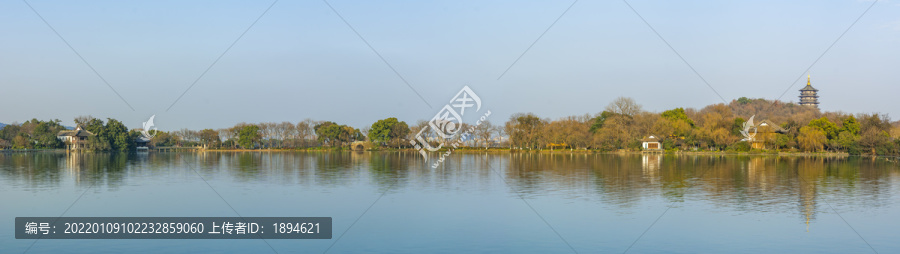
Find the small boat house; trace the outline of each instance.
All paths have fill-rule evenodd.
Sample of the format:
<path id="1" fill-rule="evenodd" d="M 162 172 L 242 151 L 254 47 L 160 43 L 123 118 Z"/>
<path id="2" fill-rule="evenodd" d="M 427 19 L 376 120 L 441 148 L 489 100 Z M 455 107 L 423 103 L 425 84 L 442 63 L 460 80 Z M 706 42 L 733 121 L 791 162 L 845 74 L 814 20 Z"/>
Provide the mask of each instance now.
<path id="1" fill-rule="evenodd" d="M 652 135 L 648 137 L 640 140 L 642 143 L 642 147 L 644 151 L 662 151 L 663 149 L 662 145 L 659 139 Z"/>

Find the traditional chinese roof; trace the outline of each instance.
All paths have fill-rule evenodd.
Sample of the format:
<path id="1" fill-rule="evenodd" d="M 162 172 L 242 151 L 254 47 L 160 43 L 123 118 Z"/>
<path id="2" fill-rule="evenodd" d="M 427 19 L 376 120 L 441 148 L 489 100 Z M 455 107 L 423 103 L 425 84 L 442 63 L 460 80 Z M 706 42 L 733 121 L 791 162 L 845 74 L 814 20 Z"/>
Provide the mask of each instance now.
<path id="1" fill-rule="evenodd" d="M 86 137 L 93 136 L 94 134 L 88 131 L 83 129 L 79 126 L 74 130 L 65 130 L 61 131 L 56 135 L 59 136 L 69 136 L 82 137 Z"/>
<path id="2" fill-rule="evenodd" d="M 763 127 L 765 126 L 771 128 L 774 133 L 778 133 L 782 134 L 787 133 L 787 130 L 783 128 L 776 124 L 775 124 L 768 120 L 764 120 L 758 125 L 758 129 L 759 127 Z"/>
<path id="3" fill-rule="evenodd" d="M 652 135 L 648 137 L 640 140 L 642 142 L 659 142 L 659 139 L 654 136 L 653 137 Z"/>

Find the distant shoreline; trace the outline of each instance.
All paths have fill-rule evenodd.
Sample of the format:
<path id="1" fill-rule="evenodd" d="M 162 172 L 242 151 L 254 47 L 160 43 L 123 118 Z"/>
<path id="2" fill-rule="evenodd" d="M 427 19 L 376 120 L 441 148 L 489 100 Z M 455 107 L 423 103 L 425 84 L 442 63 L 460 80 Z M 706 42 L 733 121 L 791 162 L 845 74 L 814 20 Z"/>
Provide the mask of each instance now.
<path id="1" fill-rule="evenodd" d="M 494 154 L 507 153 L 530 153 L 553 154 L 648 154 L 671 155 L 753 155 L 776 156 L 816 156 L 839 157 L 846 157 L 851 155 L 847 153 L 833 152 L 820 152 L 816 153 L 800 152 L 778 152 L 774 151 L 758 152 L 732 152 L 724 151 L 720 152 L 710 151 L 666 151 L 654 152 L 632 151 L 609 151 L 587 150 L 580 149 L 572 150 L 568 149 L 552 150 L 520 150 L 504 148 L 492 148 L 488 149 L 468 148 L 462 148 L 460 149 L 454 149 L 452 153 L 466 153 L 470 154 L 479 153 L 490 153 Z M 361 151 L 356 151 L 344 149 L 241 149 L 213 149 L 199 150 L 205 152 L 335 152 L 339 151 L 350 152 L 407 152 L 418 153 L 418 150 L 405 148 L 403 149 L 372 149 Z M 442 149 L 436 152 L 445 152 L 447 149 Z M 872 155 L 862 155 L 866 157 Z"/>
<path id="2" fill-rule="evenodd" d="M 789 152 L 767 151 L 756 152 L 708 151 L 663 151 L 655 152 L 633 151 L 606 151 L 575 149 L 541 150 L 521 150 L 505 148 L 492 148 L 488 149 L 470 148 L 453 149 L 453 153 L 480 154 L 513 154 L 517 153 L 526 154 L 608 154 L 633 155 L 637 154 L 660 155 L 738 155 L 761 156 L 789 156 L 812 157 L 847 157 L 852 156 L 848 153 L 832 152 L 820 152 L 816 153 L 800 152 Z M 397 152 L 418 153 L 418 150 L 406 148 L 400 149 L 372 149 L 355 151 L 347 149 L 325 149 L 318 148 L 314 149 L 181 149 L 177 151 L 166 151 L 170 152 L 256 152 L 260 153 L 265 152 L 377 152 Z M 66 153 L 66 149 L 0 149 L 0 153 L 54 152 Z M 78 151 L 74 153 L 109 153 L 107 152 L 85 151 Z M 887 156 L 858 155 L 864 157 L 893 157 Z M 442 149 L 436 152 L 444 152 L 448 150 Z M 155 153 L 158 151 L 152 151 L 149 153 Z"/>

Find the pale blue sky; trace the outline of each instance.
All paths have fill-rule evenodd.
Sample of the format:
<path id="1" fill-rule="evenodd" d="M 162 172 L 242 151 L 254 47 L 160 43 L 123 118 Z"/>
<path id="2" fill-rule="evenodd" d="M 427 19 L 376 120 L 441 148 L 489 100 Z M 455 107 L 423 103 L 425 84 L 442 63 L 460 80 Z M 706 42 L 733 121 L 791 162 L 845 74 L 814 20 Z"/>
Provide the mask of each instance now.
<path id="1" fill-rule="evenodd" d="M 0 123 L 57 118 L 70 126 L 77 115 L 117 118 L 135 129 L 153 113 L 161 130 L 219 128 L 239 122 L 329 120 L 362 128 L 377 120 L 392 116 L 408 122 L 430 118 L 464 85 L 469 85 L 482 99 L 494 123 L 502 123 L 514 112 L 532 112 L 547 118 L 596 113 L 617 96 L 633 97 L 651 112 L 679 107 L 697 107 L 722 102 L 622 1 L 579 1 L 501 79 L 497 79 L 572 2 L 566 1 L 333 1 L 329 2 L 434 108 L 429 108 L 322 1 L 280 1 L 253 27 L 168 113 L 166 109 L 272 2 L 268 1 L 86 1 L 34 0 L 28 2 L 135 108 L 131 110 L 21 1 L 0 1 Z M 873 2 L 867 1 L 632 1 L 631 5 L 728 101 L 741 97 L 776 99 Z M 900 3 L 881 0 L 811 69 L 814 86 L 820 90 L 821 109 L 831 111 L 888 113 L 896 119 L 900 114 L 897 99 L 900 81 Z M 795 101 L 805 78 L 793 87 L 781 100 Z"/>

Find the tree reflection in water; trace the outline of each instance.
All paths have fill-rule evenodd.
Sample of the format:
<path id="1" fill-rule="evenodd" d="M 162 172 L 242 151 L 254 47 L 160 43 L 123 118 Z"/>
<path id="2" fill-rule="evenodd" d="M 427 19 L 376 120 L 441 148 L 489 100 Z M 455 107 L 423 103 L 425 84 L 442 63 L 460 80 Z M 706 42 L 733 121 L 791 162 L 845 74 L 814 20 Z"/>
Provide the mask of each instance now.
<path id="1" fill-rule="evenodd" d="M 371 182 L 381 191 L 391 188 L 415 188 L 466 191 L 457 187 L 486 190 L 498 184 L 509 184 L 512 189 L 527 198 L 539 196 L 557 195 L 567 198 L 579 198 L 627 209 L 633 208 L 647 199 L 663 199 L 678 207 L 689 201 L 705 201 L 723 210 L 763 212 L 793 212 L 809 225 L 826 203 L 834 207 L 881 207 L 888 203 L 893 180 L 898 178 L 897 163 L 880 159 L 853 157 L 832 157 L 650 154 L 528 153 L 488 154 L 456 153 L 435 169 L 414 152 L 238 152 L 161 153 L 153 152 L 147 154 L 38 152 L 34 153 L 0 153 L 0 175 L 5 181 L 31 188 L 53 188 L 70 179 L 77 185 L 87 186 L 95 184 L 114 191 L 128 178 L 163 171 L 182 171 L 192 168 L 204 175 L 226 174 L 246 183 L 317 185 L 337 188 L 356 184 L 359 180 Z"/>

